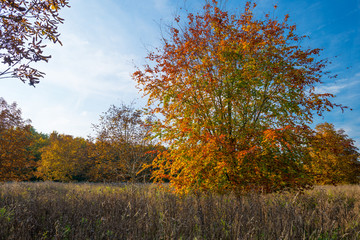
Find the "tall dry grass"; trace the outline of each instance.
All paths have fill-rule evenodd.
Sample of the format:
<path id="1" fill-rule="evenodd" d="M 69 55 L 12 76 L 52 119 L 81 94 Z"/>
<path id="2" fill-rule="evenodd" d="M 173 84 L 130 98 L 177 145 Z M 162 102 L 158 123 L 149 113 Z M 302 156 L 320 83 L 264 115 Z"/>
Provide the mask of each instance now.
<path id="1" fill-rule="evenodd" d="M 360 239 L 360 186 L 317 187 L 303 194 L 289 193 L 262 195 L 255 194 L 239 197 L 231 195 L 223 196 L 208 194 L 184 196 L 180 197 L 151 185 L 67 184 L 46 182 L 44 183 L 4 183 L 0 185 L 0 239 L 166 239 L 326 239 Z"/>

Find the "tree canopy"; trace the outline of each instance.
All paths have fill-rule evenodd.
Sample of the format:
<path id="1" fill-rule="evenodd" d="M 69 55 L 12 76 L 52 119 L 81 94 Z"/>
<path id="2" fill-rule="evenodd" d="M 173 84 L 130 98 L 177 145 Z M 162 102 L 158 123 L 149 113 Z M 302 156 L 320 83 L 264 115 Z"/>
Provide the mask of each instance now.
<path id="1" fill-rule="evenodd" d="M 313 160 L 309 167 L 314 175 L 314 179 L 317 184 L 334 184 L 355 183 L 359 183 L 360 179 L 360 165 L 358 148 L 354 144 L 354 140 L 350 138 L 342 129 L 336 131 L 333 124 L 327 123 L 323 123 L 316 126 L 316 132 L 309 147 L 311 156 Z"/>
<path id="2" fill-rule="evenodd" d="M 141 171 L 144 164 L 149 164 L 154 158 L 150 152 L 156 149 L 147 138 L 149 135 L 149 128 L 143 116 L 142 111 L 134 108 L 133 104 L 128 105 L 122 104 L 119 106 L 112 105 L 100 118 L 99 123 L 92 126 L 96 134 L 95 150 L 93 152 L 93 157 L 96 163 L 93 169 L 93 175 L 97 176 L 95 179 L 99 178 L 120 181 L 132 181 L 130 182 L 149 180 L 148 171 Z M 151 117 L 146 120 L 150 121 Z"/>
<path id="3" fill-rule="evenodd" d="M 256 190 L 270 192 L 285 189 L 302 189 L 312 184 L 311 175 L 306 166 L 311 159 L 307 146 L 313 133 L 310 127 L 314 114 L 320 115 L 338 105 L 331 102 L 332 94 L 315 92 L 315 88 L 324 78 L 333 78 L 326 70 L 327 60 L 320 59 L 321 49 L 304 48 L 301 43 L 306 36 L 301 36 L 296 33 L 296 26 L 288 24 L 288 14 L 282 21 L 267 14 L 262 18 L 256 18 L 253 13 L 256 4 L 248 1 L 244 10 L 240 15 L 233 14 L 221 9 L 216 1 L 206 3 L 202 12 L 196 14 L 188 13 L 186 22 L 176 16 L 174 25 L 169 28 L 169 36 L 163 38 L 163 46 L 152 52 L 147 57 L 151 64 L 145 66 L 134 73 L 133 77 L 143 94 L 148 97 L 149 112 L 163 115 L 153 126 L 154 135 L 159 138 L 170 148 L 153 162 L 155 180 L 169 179 L 173 186 L 181 193 L 196 190 L 221 192 L 232 191 L 241 193 Z"/>
<path id="4" fill-rule="evenodd" d="M 58 25 L 63 23 L 63 19 L 58 15 L 61 8 L 69 6 L 67 0 L 0 0 L 0 59 L 6 68 L 0 68 L 0 79 L 9 78 L 17 78 L 24 82 L 28 82 L 32 86 L 39 83 L 39 79 L 43 77 L 44 73 L 35 68 L 32 63 L 42 61 L 47 62 L 51 56 L 45 55 L 44 50 L 46 46 L 46 42 L 61 43 L 59 38 Z"/>
<path id="5" fill-rule="evenodd" d="M 70 135 L 60 134 L 53 132 L 49 138 L 49 144 L 42 148 L 41 160 L 39 162 L 37 170 L 37 176 L 45 180 L 48 180 L 65 181 L 65 182 L 77 180 L 78 181 L 83 180 L 87 178 L 87 173 L 91 163 L 88 160 L 88 145 L 91 144 L 81 137 L 74 137 Z"/>
<path id="6" fill-rule="evenodd" d="M 8 104 L 4 99 L 0 97 L 0 181 L 28 180 L 31 176 L 31 174 L 35 165 L 33 154 L 30 154 L 30 148 L 32 145 L 32 137 L 30 129 L 30 120 L 22 120 L 21 112 L 16 103 Z"/>

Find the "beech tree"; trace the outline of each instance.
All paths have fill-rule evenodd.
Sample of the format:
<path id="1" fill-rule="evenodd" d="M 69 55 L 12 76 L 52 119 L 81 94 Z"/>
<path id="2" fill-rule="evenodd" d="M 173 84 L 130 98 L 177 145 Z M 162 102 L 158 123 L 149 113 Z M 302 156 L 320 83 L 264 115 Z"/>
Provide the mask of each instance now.
<path id="1" fill-rule="evenodd" d="M 42 61 L 47 62 L 51 56 L 47 56 L 43 52 L 47 42 L 60 43 L 58 29 L 58 25 L 63 23 L 63 19 L 58 15 L 61 8 L 69 6 L 67 0 L 0 0 L 0 60 L 6 66 L 0 69 L 0 79 L 9 78 L 17 78 L 24 82 L 28 82 L 32 86 L 39 83 L 39 79 L 43 77 L 44 73 L 33 67 L 31 63 Z"/>
<path id="2" fill-rule="evenodd" d="M 32 177 L 35 165 L 34 159 L 29 149 L 32 144 L 32 140 L 30 128 L 30 120 L 22 120 L 21 112 L 16 103 L 8 104 L 4 99 L 0 97 L 0 181 L 16 181 L 27 180 Z"/>
<path id="3" fill-rule="evenodd" d="M 90 164 L 88 160 L 88 142 L 84 139 L 80 137 L 75 138 L 70 135 L 59 134 L 53 131 L 49 138 L 49 144 L 42 148 L 41 160 L 38 163 L 37 176 L 45 180 L 67 181 L 81 181 L 87 179 L 87 173 L 90 167 Z"/>
<path id="4" fill-rule="evenodd" d="M 310 163 L 309 169 L 310 168 L 314 175 L 314 179 L 317 184 L 350 184 L 359 183 L 360 179 L 360 165 L 358 148 L 354 144 L 354 140 L 347 135 L 343 129 L 335 130 L 334 125 L 329 123 L 323 123 L 316 126 L 316 133 L 313 138 L 310 145 L 310 153 L 313 160 Z"/>
<path id="5" fill-rule="evenodd" d="M 153 125 L 152 131 L 169 149 L 155 159 L 152 165 L 155 169 L 153 177 L 157 182 L 167 178 L 178 192 L 184 193 L 196 190 L 220 192 L 233 191 L 239 193 L 257 190 L 267 192 L 288 189 L 302 189 L 312 184 L 311 175 L 305 166 L 310 159 L 307 145 L 311 136 L 310 124 L 315 114 L 320 115 L 338 105 L 331 103 L 332 94 L 315 92 L 315 88 L 324 78 L 333 77 L 325 71 L 328 62 L 319 58 L 321 50 L 301 47 L 301 41 L 307 36 L 300 36 L 295 32 L 296 26 L 288 24 L 288 14 L 283 20 L 273 19 L 267 14 L 262 18 L 255 18 L 253 11 L 257 4 L 248 1 L 242 15 L 231 14 L 219 8 L 219 4 L 214 0 L 205 4 L 202 12 L 196 14 L 188 13 L 186 22 L 176 16 L 174 25 L 169 28 L 169 36 L 163 38 L 163 46 L 148 54 L 147 59 L 152 63 L 137 71 L 132 75 L 138 87 L 148 99 L 149 113 L 162 115 Z"/>

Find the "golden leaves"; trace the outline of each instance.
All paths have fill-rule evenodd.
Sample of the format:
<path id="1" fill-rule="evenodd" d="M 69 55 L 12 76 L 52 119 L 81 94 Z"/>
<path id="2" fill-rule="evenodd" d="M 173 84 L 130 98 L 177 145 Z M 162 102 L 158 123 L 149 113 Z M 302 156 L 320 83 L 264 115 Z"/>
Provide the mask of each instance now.
<path id="1" fill-rule="evenodd" d="M 312 160 L 307 167 L 314 175 L 316 183 L 321 184 L 332 184 L 357 183 L 359 182 L 360 168 L 360 163 L 358 159 L 360 155 L 354 144 L 354 141 L 345 134 L 343 130 L 335 130 L 334 125 L 326 123 L 316 125 L 316 132 L 312 139 L 311 143 L 309 147 Z"/>
<path id="2" fill-rule="evenodd" d="M 88 159 L 87 146 L 89 143 L 85 139 L 81 138 L 75 138 L 69 135 L 58 134 L 55 132 L 50 135 L 50 144 L 42 149 L 41 160 L 38 167 L 37 172 L 38 177 L 40 177 L 45 180 L 67 181 L 80 180 L 85 168 L 89 167 Z"/>
<path id="3" fill-rule="evenodd" d="M 31 138 L 30 125 L 27 125 L 27 122 L 22 120 L 20 109 L 17 109 L 17 105 L 15 103 L 10 105 L 2 98 L 0 98 L 0 181 L 13 181 L 28 180 L 31 176 L 33 168 L 35 164 L 33 157 L 29 152 L 32 143 Z"/>
<path id="4" fill-rule="evenodd" d="M 139 87 L 149 99 L 149 107 L 163 116 L 154 132 L 170 148 L 166 154 L 157 158 L 153 165 L 155 169 L 154 178 L 159 181 L 166 175 L 179 192 L 187 192 L 192 190 L 231 191 L 244 192 L 253 189 L 264 189 L 274 191 L 289 188 L 303 188 L 312 183 L 309 173 L 305 168 L 304 159 L 309 159 L 307 144 L 310 134 L 307 126 L 312 120 L 314 111 L 319 114 L 334 106 L 329 100 L 333 95 L 327 94 L 316 94 L 311 90 L 324 76 L 323 71 L 327 62 L 315 60 L 321 50 L 317 49 L 304 49 L 301 45 L 301 40 L 305 37 L 295 34 L 296 27 L 286 24 L 288 16 L 282 22 L 272 19 L 268 16 L 264 19 L 255 19 L 252 11 L 256 4 L 248 1 L 244 11 L 240 16 L 230 14 L 220 9 L 216 3 L 209 3 L 204 6 L 204 12 L 188 16 L 188 23 L 180 29 L 172 27 L 169 39 L 165 39 L 163 48 L 154 53 L 150 53 L 148 58 L 156 65 L 150 69 L 147 65 L 144 71 L 137 71 L 133 76 Z"/>

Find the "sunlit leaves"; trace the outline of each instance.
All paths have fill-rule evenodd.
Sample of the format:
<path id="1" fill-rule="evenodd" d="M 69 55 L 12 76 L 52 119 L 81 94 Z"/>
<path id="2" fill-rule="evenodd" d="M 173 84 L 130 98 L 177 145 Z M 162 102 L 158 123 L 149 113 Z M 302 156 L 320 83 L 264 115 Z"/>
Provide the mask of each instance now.
<path id="1" fill-rule="evenodd" d="M 82 180 L 86 179 L 87 172 L 89 168 L 88 155 L 88 147 L 91 143 L 80 137 L 75 138 L 69 135 L 60 134 L 53 132 L 49 139 L 50 143 L 42 149 L 41 161 L 39 163 L 37 171 L 38 176 L 45 180 L 68 181 L 78 180 Z"/>
<path id="2" fill-rule="evenodd" d="M 323 71 L 328 62 L 319 59 L 320 49 L 306 49 L 301 46 L 301 41 L 306 36 L 300 36 L 295 33 L 295 27 L 287 23 L 288 15 L 283 20 L 271 19 L 268 14 L 263 18 L 256 19 L 252 12 L 256 5 L 248 1 L 243 13 L 238 17 L 220 9 L 215 1 L 205 5 L 202 13 L 189 14 L 186 21 L 181 21 L 180 17 L 176 17 L 174 26 L 169 27 L 169 36 L 163 38 L 163 47 L 149 54 L 148 59 L 153 63 L 137 71 L 132 75 L 144 95 L 148 97 L 148 105 L 152 113 L 162 114 L 162 118 L 153 124 L 154 135 L 159 137 L 170 149 L 154 161 L 153 167 L 157 169 L 154 175 L 155 180 L 169 179 L 179 192 L 198 190 L 223 192 L 232 191 L 241 193 L 253 190 L 259 190 L 267 192 L 291 188 L 300 189 L 311 185 L 311 177 L 304 165 L 310 158 L 306 147 L 312 132 L 308 126 L 312 122 L 313 114 L 321 115 L 324 111 L 332 109 L 335 105 L 330 102 L 331 94 L 317 94 L 313 88 L 329 75 Z"/>

